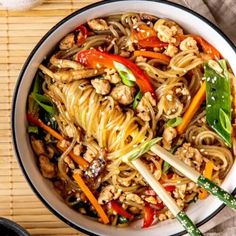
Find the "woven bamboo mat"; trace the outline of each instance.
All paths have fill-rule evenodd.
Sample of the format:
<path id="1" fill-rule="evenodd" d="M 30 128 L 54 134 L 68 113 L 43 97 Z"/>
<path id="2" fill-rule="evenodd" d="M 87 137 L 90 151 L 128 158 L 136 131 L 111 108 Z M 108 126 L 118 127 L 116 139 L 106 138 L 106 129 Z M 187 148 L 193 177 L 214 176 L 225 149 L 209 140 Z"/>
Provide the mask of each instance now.
<path id="1" fill-rule="evenodd" d="M 21 68 L 25 60 L 35 45 L 44 34 L 55 24 L 64 17 L 74 11 L 91 3 L 97 1 L 91 0 L 44 0 L 43 4 L 31 10 L 22 12 L 7 11 L 0 7 L 0 216 L 8 218 L 18 223 L 28 230 L 33 235 L 82 235 L 62 222 L 56 217 L 39 201 L 30 188 L 22 174 L 15 157 L 14 151 L 12 146 L 10 121 L 11 103 L 14 87 Z"/>

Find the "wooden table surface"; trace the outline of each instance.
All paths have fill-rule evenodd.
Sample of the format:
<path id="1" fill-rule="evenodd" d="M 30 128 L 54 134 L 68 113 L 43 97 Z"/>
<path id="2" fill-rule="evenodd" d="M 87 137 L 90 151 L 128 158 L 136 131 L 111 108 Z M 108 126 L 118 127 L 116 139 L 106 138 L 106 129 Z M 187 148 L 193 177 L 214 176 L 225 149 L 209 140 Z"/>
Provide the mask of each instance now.
<path id="1" fill-rule="evenodd" d="M 21 12 L 17 11 L 8 11 L 0 7 L 0 216 L 13 220 L 28 230 L 31 235 L 83 235 L 68 226 L 51 213 L 38 199 L 32 191 L 23 176 L 15 157 L 15 154 L 12 145 L 10 119 L 12 95 L 16 81 L 23 64 L 30 52 L 43 35 L 54 25 L 63 18 L 74 11 L 96 1 L 88 0 L 44 0 L 43 4 L 31 10 Z"/>

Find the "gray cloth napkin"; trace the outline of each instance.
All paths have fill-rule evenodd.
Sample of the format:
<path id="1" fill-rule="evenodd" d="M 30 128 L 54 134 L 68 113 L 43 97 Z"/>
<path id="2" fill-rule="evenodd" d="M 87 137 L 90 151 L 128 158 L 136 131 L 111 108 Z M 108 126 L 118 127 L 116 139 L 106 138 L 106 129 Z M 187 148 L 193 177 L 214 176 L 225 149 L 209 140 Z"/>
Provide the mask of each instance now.
<path id="1" fill-rule="evenodd" d="M 170 0 L 183 5 L 195 11 L 209 19 L 210 21 L 219 26 L 224 33 L 236 44 L 236 32 L 235 28 L 236 22 L 236 0 Z M 203 234 L 206 236 L 231 236 L 236 235 L 236 213 L 232 210 L 226 207 L 217 215 L 213 218 L 206 224 L 201 227 L 200 226 L 201 232 L 207 232 Z"/>

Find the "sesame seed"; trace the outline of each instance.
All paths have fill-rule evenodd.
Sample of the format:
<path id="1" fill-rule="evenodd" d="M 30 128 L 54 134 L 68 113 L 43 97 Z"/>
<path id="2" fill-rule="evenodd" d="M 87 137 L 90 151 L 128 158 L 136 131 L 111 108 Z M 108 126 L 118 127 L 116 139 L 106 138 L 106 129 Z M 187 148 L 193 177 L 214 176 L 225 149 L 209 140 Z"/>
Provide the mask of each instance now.
<path id="1" fill-rule="evenodd" d="M 212 96 L 211 99 L 215 101 L 215 97 Z"/>

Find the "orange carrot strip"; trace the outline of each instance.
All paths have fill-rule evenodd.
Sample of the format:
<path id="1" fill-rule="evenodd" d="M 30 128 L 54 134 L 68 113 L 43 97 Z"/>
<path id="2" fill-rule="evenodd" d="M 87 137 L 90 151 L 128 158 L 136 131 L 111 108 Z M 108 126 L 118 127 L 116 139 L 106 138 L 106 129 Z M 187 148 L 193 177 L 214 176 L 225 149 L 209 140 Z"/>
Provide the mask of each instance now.
<path id="1" fill-rule="evenodd" d="M 99 215 L 104 223 L 104 224 L 108 224 L 109 223 L 109 219 L 108 217 L 101 206 L 98 202 L 94 195 L 93 194 L 85 183 L 81 177 L 78 173 L 74 173 L 76 174 L 73 174 L 73 177 L 76 181 L 80 188 L 84 193 L 93 206 L 96 210 Z"/>
<path id="2" fill-rule="evenodd" d="M 64 140 L 63 136 L 62 136 L 50 127 L 45 124 L 40 120 L 35 118 L 30 114 L 27 114 L 27 120 L 33 124 L 43 129 L 52 135 L 52 136 L 61 141 Z"/>
<path id="3" fill-rule="evenodd" d="M 72 159 L 72 160 L 85 169 L 87 169 L 87 168 L 89 165 L 87 161 L 85 160 L 80 156 L 75 155 L 73 151 L 71 151 L 70 150 L 69 155 Z M 57 146 L 57 148 L 64 152 L 65 150 L 66 152 L 67 147 L 63 148 L 65 147 L 61 147 L 59 141 L 56 146 Z"/>
<path id="4" fill-rule="evenodd" d="M 177 131 L 180 135 L 181 134 L 183 133 L 190 122 L 192 118 L 199 108 L 204 100 L 205 100 L 206 94 L 206 83 L 204 80 L 204 82 L 201 86 L 201 87 L 197 93 L 194 97 L 188 108 L 185 113 L 183 117 L 182 123 L 178 126 L 177 127 Z"/>
<path id="5" fill-rule="evenodd" d="M 159 59 L 163 61 L 168 64 L 169 64 L 170 60 L 170 56 L 169 58 L 168 56 L 161 53 L 154 52 L 148 51 L 134 51 L 134 56 L 142 56 L 150 58 Z"/>
<path id="6" fill-rule="evenodd" d="M 31 123 L 43 129 L 52 135 L 52 136 L 61 141 L 65 140 L 62 135 L 61 135 L 54 130 L 50 127 L 43 123 L 41 120 L 37 119 L 30 114 L 27 114 L 27 120 Z M 75 162 L 81 166 L 85 169 L 88 167 L 88 164 L 86 160 L 85 160 L 81 157 L 76 156 L 73 152 L 70 152 L 69 154 Z M 63 151 L 65 151 L 65 149 L 63 150 L 58 144 L 58 148 L 59 148 Z"/>
<path id="7" fill-rule="evenodd" d="M 209 179 L 213 178 L 212 177 L 212 176 L 214 165 L 212 161 L 207 161 L 205 167 L 203 174 L 204 176 L 205 177 Z M 201 200 L 205 199 L 208 195 L 208 192 L 206 190 L 201 188 L 199 191 L 198 199 L 199 198 Z"/>

